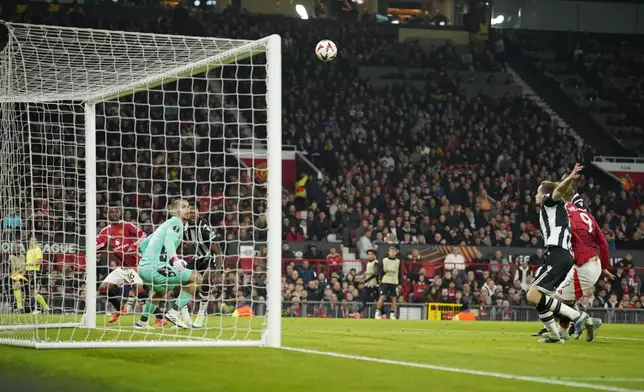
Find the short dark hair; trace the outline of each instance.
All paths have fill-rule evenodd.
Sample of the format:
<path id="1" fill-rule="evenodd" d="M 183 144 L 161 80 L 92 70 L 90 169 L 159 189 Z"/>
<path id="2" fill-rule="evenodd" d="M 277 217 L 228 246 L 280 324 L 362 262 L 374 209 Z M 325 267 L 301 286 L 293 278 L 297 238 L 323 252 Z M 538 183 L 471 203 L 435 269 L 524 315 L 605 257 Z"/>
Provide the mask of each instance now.
<path id="1" fill-rule="evenodd" d="M 559 184 L 551 181 L 543 181 L 540 186 L 542 189 L 544 194 L 551 194 L 557 187 L 558 185 Z"/>

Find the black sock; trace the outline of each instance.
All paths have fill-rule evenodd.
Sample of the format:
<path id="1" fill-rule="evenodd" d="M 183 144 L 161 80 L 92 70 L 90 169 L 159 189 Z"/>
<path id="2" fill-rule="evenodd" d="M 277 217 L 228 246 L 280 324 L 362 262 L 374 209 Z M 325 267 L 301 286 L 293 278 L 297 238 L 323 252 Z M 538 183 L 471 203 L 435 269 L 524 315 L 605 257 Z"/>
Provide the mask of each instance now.
<path id="1" fill-rule="evenodd" d="M 205 301 L 207 301 L 210 291 L 210 286 L 208 283 L 204 283 L 201 287 L 199 293 L 201 299 Z"/>
<path id="2" fill-rule="evenodd" d="M 164 318 L 163 314 L 165 309 L 166 304 L 165 300 L 164 302 L 160 303 L 156 310 L 154 314 L 156 318 L 156 319 L 160 320 Z"/>
<path id="3" fill-rule="evenodd" d="M 108 298 L 108 302 L 113 306 L 116 311 L 120 312 L 121 310 L 122 293 L 122 289 L 118 287 L 114 287 L 109 290 L 107 294 Z"/>

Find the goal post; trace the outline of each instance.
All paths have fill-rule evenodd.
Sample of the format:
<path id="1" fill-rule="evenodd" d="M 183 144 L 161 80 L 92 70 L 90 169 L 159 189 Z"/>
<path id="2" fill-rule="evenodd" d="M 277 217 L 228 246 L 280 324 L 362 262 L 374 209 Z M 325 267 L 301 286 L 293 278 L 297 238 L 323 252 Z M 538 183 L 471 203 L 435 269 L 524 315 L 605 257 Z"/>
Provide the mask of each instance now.
<path id="1" fill-rule="evenodd" d="M 0 22 L 8 31 L 8 41 L 0 53 L 0 264 L 0 343 L 41 348 L 255 346 L 281 346 L 281 224 L 282 175 L 281 170 L 281 37 L 274 35 L 254 41 L 99 30 Z M 117 312 L 97 286 L 116 266 L 110 252 L 97 252 L 96 240 L 99 229 L 109 224 L 106 214 L 109 206 L 119 205 L 123 221 L 132 222 L 149 234 L 167 218 L 169 201 L 181 196 L 197 207 L 200 215 L 220 237 L 226 256 L 210 267 L 210 292 L 204 328 L 179 330 L 165 326 L 143 331 L 133 327 L 140 315 L 144 297 L 126 285 L 121 299 L 128 312 L 113 323 L 107 322 L 111 313 Z M 252 159 L 266 162 L 264 167 L 249 165 L 228 151 L 241 143 L 250 143 L 257 152 Z M 185 241 L 182 251 L 189 252 L 195 245 Z M 188 309 L 196 314 L 197 302 L 194 298 Z M 32 263 L 36 254 L 40 251 L 42 261 Z M 171 304 L 172 293 L 164 299 Z"/>

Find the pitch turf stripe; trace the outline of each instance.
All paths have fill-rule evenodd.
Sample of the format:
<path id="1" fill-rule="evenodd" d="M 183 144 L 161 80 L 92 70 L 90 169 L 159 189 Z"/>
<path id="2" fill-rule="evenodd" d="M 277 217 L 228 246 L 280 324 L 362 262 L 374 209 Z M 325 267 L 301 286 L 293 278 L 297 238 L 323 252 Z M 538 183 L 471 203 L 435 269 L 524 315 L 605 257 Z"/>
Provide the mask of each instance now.
<path id="1" fill-rule="evenodd" d="M 642 392 L 642 390 L 631 389 L 572 381 L 539 377 L 515 375 L 502 373 L 484 371 L 471 369 L 450 367 L 412 362 L 400 361 L 370 357 L 331 352 L 289 347 L 281 347 L 281 349 L 294 352 L 326 356 L 337 358 L 348 359 L 369 362 L 410 367 L 430 370 L 497 378 L 511 380 L 563 386 L 575 388 L 582 388 L 602 391 L 619 392 Z"/>
<path id="2" fill-rule="evenodd" d="M 415 328 L 401 328 L 402 331 L 418 331 L 446 333 L 458 333 L 481 334 L 492 334 L 499 335 L 508 334 L 529 336 L 531 334 L 527 332 L 499 331 L 484 331 L 468 330 L 446 329 L 437 329 Z M 611 339 L 616 340 L 639 341 L 644 341 L 644 338 L 623 337 L 609 336 L 605 336 L 599 333 L 596 339 Z"/>

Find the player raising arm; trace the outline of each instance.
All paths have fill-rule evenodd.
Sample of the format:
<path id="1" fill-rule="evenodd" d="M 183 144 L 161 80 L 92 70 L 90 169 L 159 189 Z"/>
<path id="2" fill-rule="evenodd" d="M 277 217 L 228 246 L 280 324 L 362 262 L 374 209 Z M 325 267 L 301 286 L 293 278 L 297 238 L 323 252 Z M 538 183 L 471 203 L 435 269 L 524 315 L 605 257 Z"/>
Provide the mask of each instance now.
<path id="1" fill-rule="evenodd" d="M 115 310 L 108 322 L 113 323 L 118 320 L 121 314 L 128 311 L 122 306 L 123 285 L 131 285 L 136 292 L 142 288 L 142 281 L 137 272 L 138 256 L 138 246 L 146 237 L 145 232 L 131 223 L 121 220 L 121 207 L 112 206 L 108 208 L 108 217 L 109 225 L 102 229 L 97 237 L 96 244 L 97 251 L 110 250 L 118 266 L 100 283 L 99 292 L 107 294 L 108 302 L 113 306 Z"/>
<path id="2" fill-rule="evenodd" d="M 540 318 L 549 334 L 538 342 L 545 343 L 553 343 L 562 342 L 558 327 L 555 322 L 555 317 L 574 321 L 576 326 L 589 328 L 592 321 L 585 312 L 581 312 L 554 298 L 556 288 L 563 282 L 568 272 L 574 264 L 572 256 L 570 223 L 563 198 L 569 191 L 570 187 L 584 167 L 577 165 L 569 177 L 560 183 L 545 181 L 540 184 L 535 200 L 540 207 L 540 228 L 544 238 L 546 247 L 546 258 L 537 270 L 533 283 L 527 293 L 527 301 L 535 305 Z"/>
<path id="3" fill-rule="evenodd" d="M 181 291 L 172 308 L 166 311 L 165 315 L 166 319 L 182 329 L 191 327 L 181 318 L 181 310 L 185 308 L 194 295 L 196 288 L 202 284 L 202 277 L 198 272 L 186 269 L 187 263 L 177 255 L 177 247 L 182 243 L 183 229 L 183 224 L 189 219 L 190 209 L 188 202 L 184 199 L 175 199 L 171 205 L 172 217 L 157 228 L 153 234 L 141 243 L 140 250 L 142 255 L 139 267 L 139 274 L 145 284 L 150 286 L 151 294 L 144 307 L 140 321 L 134 325 L 138 328 L 151 328 L 148 324 L 148 318 L 157 308 L 159 299 L 163 298 L 166 292 L 180 285 Z M 166 256 L 161 256 L 164 251 Z"/>
<path id="4" fill-rule="evenodd" d="M 566 277 L 556 290 L 555 295 L 558 299 L 568 304 L 573 304 L 581 299 L 588 290 L 592 290 L 602 274 L 611 279 L 615 277 L 609 272 L 610 260 L 608 244 L 599 226 L 592 215 L 573 202 L 572 188 L 563 198 L 571 201 L 565 204 L 571 227 L 571 243 L 573 251 L 575 264 L 569 271 Z M 601 320 L 593 317 L 587 325 L 575 325 L 575 339 L 579 338 L 584 328 L 587 332 L 587 341 L 593 341 L 596 329 L 600 327 Z"/>

